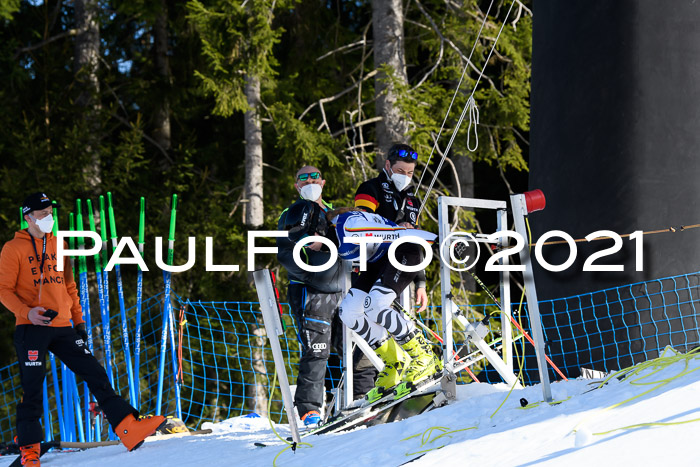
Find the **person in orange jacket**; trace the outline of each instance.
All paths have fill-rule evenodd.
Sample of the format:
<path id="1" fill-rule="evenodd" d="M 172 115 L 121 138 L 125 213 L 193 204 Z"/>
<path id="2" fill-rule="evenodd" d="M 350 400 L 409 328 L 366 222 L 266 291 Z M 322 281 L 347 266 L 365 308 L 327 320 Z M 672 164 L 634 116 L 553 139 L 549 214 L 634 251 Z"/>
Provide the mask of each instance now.
<path id="1" fill-rule="evenodd" d="M 0 254 L 0 302 L 16 316 L 14 342 L 20 368 L 20 380 L 24 395 L 17 405 L 16 414 L 17 442 L 22 453 L 22 465 L 39 466 L 40 449 L 43 433 L 40 422 L 43 410 L 43 387 L 46 353 L 51 351 L 77 375 L 85 381 L 118 437 L 129 451 L 138 448 L 146 437 L 154 433 L 166 420 L 161 416 L 139 418 L 138 411 L 117 394 L 112 387 L 105 370 L 88 349 L 86 328 L 69 258 L 64 259 L 63 272 L 57 269 L 57 239 L 52 233 L 53 221 L 51 200 L 43 193 L 35 193 L 28 196 L 23 203 L 23 215 L 28 224 L 27 229 L 16 232 L 14 239 L 5 243 Z"/>

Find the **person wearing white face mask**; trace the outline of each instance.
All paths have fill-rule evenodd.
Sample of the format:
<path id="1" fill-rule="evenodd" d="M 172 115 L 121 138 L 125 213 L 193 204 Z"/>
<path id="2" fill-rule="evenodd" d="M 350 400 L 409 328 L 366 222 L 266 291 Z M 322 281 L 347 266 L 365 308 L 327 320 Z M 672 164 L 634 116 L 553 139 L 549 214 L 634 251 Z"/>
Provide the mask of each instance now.
<path id="1" fill-rule="evenodd" d="M 417 164 L 418 154 L 409 144 L 395 143 L 389 149 L 383 170 L 378 176 L 362 183 L 356 191 L 354 206 L 365 211 L 377 214 L 403 227 L 414 228 L 418 227 L 417 217 L 421 204 L 419 199 L 415 196 L 413 188 L 410 184 Z M 425 272 L 421 271 L 414 281 L 416 292 L 415 300 L 419 308 L 419 313 L 425 310 L 428 302 L 426 290 Z"/>
<path id="2" fill-rule="evenodd" d="M 391 308 L 391 304 L 412 279 L 415 285 L 415 301 L 420 313 L 426 309 L 428 303 L 425 271 L 420 271 L 407 281 L 407 272 L 397 271 L 387 281 L 386 262 L 368 263 L 366 271 L 360 272 L 353 277 L 352 287 L 341 305 L 341 319 L 352 321 L 355 315 L 394 316 L 394 322 L 402 325 L 389 336 L 382 330 L 384 338 L 371 344 L 385 365 L 385 369 L 379 374 L 374 387 L 366 396 L 370 402 L 383 396 L 402 381 L 421 379 L 436 368 L 436 359 L 428 347 L 417 341 L 421 336 Z M 376 214 L 402 227 L 412 229 L 417 227 L 420 202 L 410 184 L 419 155 L 409 144 L 395 143 L 390 147 L 382 172 L 376 177 L 362 183 L 357 189 L 354 203 L 355 207 L 367 212 Z M 418 264 L 422 260 L 421 253 L 409 251 L 412 264 Z M 402 251 L 411 249 L 407 246 L 401 246 Z M 376 330 L 381 327 L 375 324 Z"/>
<path id="3" fill-rule="evenodd" d="M 296 322 L 302 347 L 294 404 L 305 426 L 316 426 L 321 420 L 321 414 L 324 403 L 326 369 L 332 346 L 337 350 L 342 349 L 342 326 L 338 316 L 338 306 L 343 297 L 341 261 L 337 261 L 331 268 L 322 272 L 306 272 L 294 262 L 293 248 L 299 240 L 323 231 L 326 223 L 325 213 L 334 206 L 323 199 L 323 189 L 326 183 L 319 169 L 313 166 L 304 166 L 297 171 L 294 186 L 299 195 L 299 199 L 282 212 L 277 229 L 289 231 L 288 238 L 277 238 L 278 260 L 287 271 L 288 280 L 287 299 Z M 356 352 L 354 365 L 353 390 L 355 398 L 361 397 L 374 386 L 375 369 L 361 352 Z M 322 243 L 316 242 L 305 246 L 301 253 L 302 259 L 309 265 L 326 265 L 331 253 L 322 249 Z"/>
<path id="4" fill-rule="evenodd" d="M 44 432 L 40 423 L 43 407 L 43 387 L 46 355 L 49 350 L 86 382 L 113 429 L 128 450 L 137 449 L 146 437 L 155 432 L 166 420 L 161 416 L 138 420 L 138 411 L 118 395 L 111 386 L 106 372 L 88 348 L 86 327 L 69 259 L 65 257 L 62 271 L 58 271 L 57 238 L 51 233 L 54 222 L 52 202 L 45 193 L 34 193 L 26 198 L 21 209 L 28 225 L 27 229 L 16 232 L 14 239 L 5 243 L 0 253 L 0 302 L 16 316 L 14 342 L 20 368 L 20 382 L 24 395 L 17 405 L 16 420 L 17 443 L 22 454 L 22 466 L 40 466 L 40 445 Z"/>

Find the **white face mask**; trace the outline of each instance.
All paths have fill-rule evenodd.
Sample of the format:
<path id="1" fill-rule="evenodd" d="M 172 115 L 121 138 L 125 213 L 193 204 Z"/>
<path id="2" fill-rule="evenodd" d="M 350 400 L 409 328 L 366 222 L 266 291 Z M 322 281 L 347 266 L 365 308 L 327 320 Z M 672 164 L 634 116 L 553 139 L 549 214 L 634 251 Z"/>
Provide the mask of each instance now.
<path id="1" fill-rule="evenodd" d="M 54 221 L 53 216 L 50 214 L 42 219 L 37 219 L 32 216 L 36 224 L 42 232 L 46 233 L 50 233 L 53 229 Z"/>
<path id="2" fill-rule="evenodd" d="M 308 184 L 304 186 L 300 189 L 300 194 L 301 198 L 310 201 L 317 201 L 321 196 L 323 187 L 319 184 L 311 183 L 313 184 Z"/>
<path id="3" fill-rule="evenodd" d="M 394 173 L 392 172 L 391 177 L 390 177 L 395 186 L 399 191 L 403 191 L 410 183 L 412 177 L 406 175 Z"/>

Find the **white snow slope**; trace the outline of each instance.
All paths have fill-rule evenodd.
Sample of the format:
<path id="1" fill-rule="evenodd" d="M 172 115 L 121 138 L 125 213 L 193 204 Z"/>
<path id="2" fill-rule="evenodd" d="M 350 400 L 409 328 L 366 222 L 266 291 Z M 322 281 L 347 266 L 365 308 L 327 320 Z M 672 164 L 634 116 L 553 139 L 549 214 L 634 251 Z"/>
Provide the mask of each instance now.
<path id="1" fill-rule="evenodd" d="M 492 415 L 507 396 L 509 388 L 505 385 L 470 384 L 459 387 L 458 400 L 454 403 L 404 421 L 329 435 L 312 436 L 302 439 L 313 446 L 302 446 L 294 453 L 275 437 L 266 419 L 237 417 L 217 424 L 205 424 L 204 428 L 213 428 L 213 434 L 150 441 L 130 454 L 121 446 L 104 447 L 78 452 L 49 453 L 42 457 L 42 464 L 48 466 L 247 466 L 398 466 L 410 461 L 409 466 L 518 466 L 538 465 L 595 466 L 700 465 L 700 370 L 700 355 L 677 355 L 668 348 L 661 358 L 636 366 L 626 378 L 612 378 L 604 387 L 589 380 L 573 380 L 552 384 L 553 399 L 562 403 L 551 405 L 542 402 L 541 386 L 514 390 L 497 413 Z M 277 425 L 276 429 L 285 437 L 290 434 L 287 425 Z M 531 404 L 525 410 L 520 406 L 520 398 L 526 398 Z M 262 448 L 253 446 L 254 442 L 276 443 Z M 8 465 L 12 458 L 1 458 L 0 466 Z"/>

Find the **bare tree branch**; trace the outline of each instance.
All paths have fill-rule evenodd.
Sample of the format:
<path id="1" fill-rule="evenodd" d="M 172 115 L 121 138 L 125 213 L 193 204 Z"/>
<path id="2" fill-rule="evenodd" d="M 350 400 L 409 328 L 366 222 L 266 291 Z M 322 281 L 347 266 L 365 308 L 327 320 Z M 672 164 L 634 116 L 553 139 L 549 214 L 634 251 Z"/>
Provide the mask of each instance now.
<path id="1" fill-rule="evenodd" d="M 56 41 L 66 37 L 75 36 L 84 32 L 88 29 L 86 28 L 79 29 L 70 29 L 58 34 L 38 43 L 17 49 L 14 55 L 13 54 L 13 59 L 17 59 L 21 54 L 29 52 L 35 50 Z"/>
<path id="2" fill-rule="evenodd" d="M 427 12 L 419 0 L 414 0 L 416 4 L 420 10 L 431 24 L 433 28 L 433 30 L 437 32 L 440 38 L 440 46 L 439 51 L 438 58 L 434 64 L 431 68 L 412 89 L 414 90 L 421 86 L 427 79 L 437 68 L 441 62 L 443 57 L 444 49 L 444 45 L 445 39 L 439 33 L 439 29 L 432 18 Z"/>
<path id="3" fill-rule="evenodd" d="M 380 116 L 376 116 L 378 117 L 373 117 L 354 124 L 351 126 L 354 128 L 360 127 L 369 124 L 377 122 L 382 120 L 384 118 Z M 345 132 L 345 129 L 343 129 L 331 134 L 331 136 L 336 137 Z M 359 147 L 361 146 L 357 145 L 355 146 Z M 360 143 L 363 144 L 365 143 Z"/>
<path id="4" fill-rule="evenodd" d="M 316 58 L 316 61 L 320 61 L 336 53 L 343 51 L 351 51 L 347 49 L 352 49 L 356 47 L 360 46 L 364 47 L 368 41 L 364 37 L 362 40 L 349 44 L 344 45 L 340 47 L 330 51 L 320 57 Z"/>
<path id="5" fill-rule="evenodd" d="M 481 70 L 476 67 L 472 61 L 470 61 L 453 41 L 443 35 L 436 25 L 433 29 L 440 39 L 446 43 L 456 52 L 463 62 L 467 63 L 469 67 L 478 73 L 481 73 Z M 488 81 L 491 87 L 501 96 L 502 95 L 493 81 L 489 76 L 484 73 L 483 78 Z M 426 27 L 421 24 L 411 20 L 407 19 L 406 22 L 413 24 L 417 26 Z"/>
<path id="6" fill-rule="evenodd" d="M 377 72 L 377 70 L 374 70 L 365 76 L 349 87 L 332 96 L 326 97 L 319 100 L 315 102 L 309 106 L 303 111 L 299 117 L 299 120 L 302 120 L 306 114 L 316 106 L 321 105 L 328 102 L 331 102 L 337 99 L 350 92 L 362 84 L 362 82 L 373 77 Z"/>

